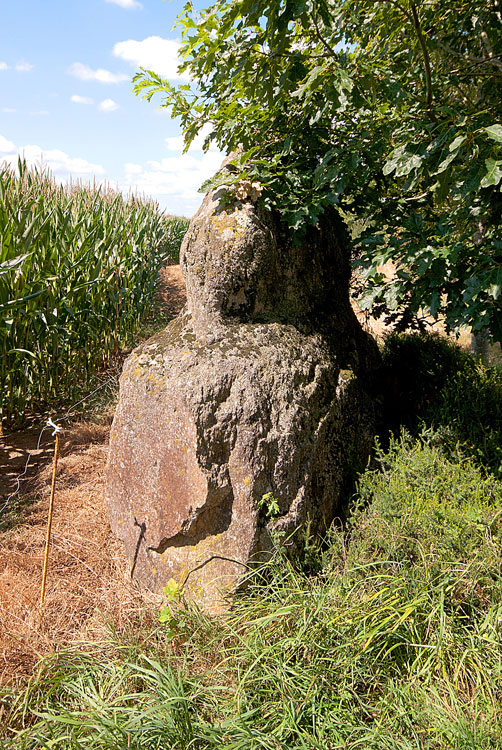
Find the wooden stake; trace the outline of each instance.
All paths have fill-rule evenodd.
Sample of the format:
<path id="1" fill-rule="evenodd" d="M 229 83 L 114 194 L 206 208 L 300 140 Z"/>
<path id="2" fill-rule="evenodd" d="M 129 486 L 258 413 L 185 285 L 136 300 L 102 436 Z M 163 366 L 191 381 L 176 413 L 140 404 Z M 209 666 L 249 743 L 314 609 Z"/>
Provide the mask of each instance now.
<path id="1" fill-rule="evenodd" d="M 39 622 L 41 622 L 42 618 L 43 605 L 45 596 L 46 581 L 48 564 L 50 542 L 52 523 L 55 488 L 57 466 L 59 450 L 59 431 L 56 431 L 55 438 L 55 442 L 51 488 L 51 493 L 50 498 L 45 550 L 43 569 L 41 590 L 40 599 Z"/>

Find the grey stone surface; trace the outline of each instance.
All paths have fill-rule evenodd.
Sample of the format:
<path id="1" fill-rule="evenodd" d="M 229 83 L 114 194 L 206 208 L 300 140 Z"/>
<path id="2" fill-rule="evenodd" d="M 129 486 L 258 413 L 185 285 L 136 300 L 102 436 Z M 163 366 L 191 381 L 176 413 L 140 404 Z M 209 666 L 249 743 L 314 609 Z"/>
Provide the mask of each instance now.
<path id="1" fill-rule="evenodd" d="M 225 322 L 230 318 L 247 322 L 280 322 L 293 325 L 304 333 L 321 333 L 342 361 L 348 362 L 357 370 L 372 368 L 378 360 L 377 346 L 361 327 L 349 302 L 349 284 L 351 272 L 349 243 L 345 227 L 335 209 L 328 209 L 317 227 L 310 227 L 301 242 L 269 212 L 260 209 L 249 201 L 225 206 L 223 190 L 216 190 L 207 195 L 199 211 L 192 220 L 181 249 L 180 259 L 187 286 L 188 310 L 192 316 L 195 334 L 205 340 L 223 334 Z"/>
<path id="2" fill-rule="evenodd" d="M 221 205 L 221 191 L 208 195 L 190 227 L 182 249 L 182 263 L 187 285 L 187 311 L 128 357 L 121 380 L 120 397 L 112 429 L 106 493 L 112 529 L 124 542 L 136 581 L 157 592 L 172 577 L 207 610 L 216 611 L 223 605 L 226 593 L 234 591 L 247 567 L 270 549 L 274 533 L 280 532 L 293 543 L 299 541 L 308 521 L 310 530 L 322 534 L 337 513 L 341 493 L 355 460 L 364 461 L 373 439 L 372 405 L 362 383 L 378 358 L 375 344 L 362 331 L 348 301 L 349 259 L 343 226 L 334 211 L 297 246 L 273 216 L 259 209 L 250 201 Z M 271 518 L 261 498 L 271 492 L 280 509 Z"/>

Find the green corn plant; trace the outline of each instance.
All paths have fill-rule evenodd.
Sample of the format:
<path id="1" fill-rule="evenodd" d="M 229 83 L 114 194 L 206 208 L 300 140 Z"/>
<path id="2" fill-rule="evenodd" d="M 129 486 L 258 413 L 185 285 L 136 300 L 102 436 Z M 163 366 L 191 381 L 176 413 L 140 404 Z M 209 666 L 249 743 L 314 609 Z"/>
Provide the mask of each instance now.
<path id="1" fill-rule="evenodd" d="M 166 217 L 155 202 L 133 196 L 127 199 L 107 187 L 92 187 L 73 182 L 59 186 L 47 170 L 30 168 L 20 159 L 16 170 L 6 165 L 0 167 L 0 418 L 11 426 L 21 423 L 26 415 L 52 401 L 74 398 L 77 383 L 81 389 L 96 370 L 107 364 L 118 349 L 131 343 L 154 302 L 158 269 L 177 252 L 188 221 Z"/>

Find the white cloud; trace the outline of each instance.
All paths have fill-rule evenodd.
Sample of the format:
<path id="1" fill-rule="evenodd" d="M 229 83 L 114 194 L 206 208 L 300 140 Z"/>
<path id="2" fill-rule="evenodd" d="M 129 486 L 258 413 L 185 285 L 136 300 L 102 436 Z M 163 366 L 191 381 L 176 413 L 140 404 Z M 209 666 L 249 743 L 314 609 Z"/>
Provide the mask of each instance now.
<path id="1" fill-rule="evenodd" d="M 18 156 L 24 158 L 29 165 L 44 166 L 49 168 L 57 180 L 62 182 L 74 178 L 80 178 L 87 179 L 95 175 L 101 177 L 105 175 L 105 170 L 103 166 L 92 163 L 82 158 L 70 156 L 61 150 L 55 149 L 43 150 L 39 145 L 27 145 L 19 148 L 0 134 L 0 147 L 1 161 L 4 161 L 16 167 Z"/>
<path id="2" fill-rule="evenodd" d="M 137 0 L 106 0 L 106 2 L 115 4 L 123 8 L 130 9 L 140 9 L 143 7 L 141 3 L 137 2 Z"/>
<path id="3" fill-rule="evenodd" d="M 131 63 L 137 68 L 142 67 L 148 69 L 167 79 L 189 80 L 187 74 L 180 75 L 177 70 L 180 61 L 178 55 L 180 45 L 177 41 L 162 38 L 158 36 L 151 36 L 141 41 L 129 40 L 116 43 L 113 49 L 113 55 Z"/>
<path id="4" fill-rule="evenodd" d="M 107 84 L 118 83 L 125 81 L 130 80 L 130 76 L 121 73 L 115 74 L 105 69 L 99 68 L 95 70 L 92 69 L 88 66 L 77 61 L 76 63 L 72 64 L 68 70 L 69 74 L 73 75 L 81 80 L 88 81 L 96 81 Z"/>
<path id="5" fill-rule="evenodd" d="M 15 70 L 19 72 L 29 72 L 33 69 L 33 65 L 25 61 L 19 61 L 15 66 Z"/>
<path id="6" fill-rule="evenodd" d="M 99 107 L 100 111 L 107 112 L 111 112 L 116 110 L 120 107 L 119 106 L 113 99 L 109 98 L 106 99 L 100 102 Z"/>
<path id="7" fill-rule="evenodd" d="M 4 136 L 0 135 L 0 154 L 10 154 L 15 152 L 16 148 L 14 143 L 6 139 Z"/>
<path id="8" fill-rule="evenodd" d="M 150 161 L 143 165 L 128 163 L 124 165 L 125 179 L 120 186 L 125 192 L 129 190 L 151 196 L 171 213 L 189 215 L 193 214 L 199 206 L 203 196 L 197 190 L 205 180 L 215 174 L 222 162 L 223 156 L 220 152 L 212 151 L 197 159 L 190 154 L 174 157 L 168 157 L 158 161 Z"/>
<path id="9" fill-rule="evenodd" d="M 14 69 L 18 72 L 30 72 L 34 67 L 33 65 L 25 61 L 21 60 L 14 65 Z M 0 61 L 0 70 L 7 70 L 12 68 L 4 61 Z"/>
<path id="10" fill-rule="evenodd" d="M 143 167 L 141 165 L 133 163 L 125 163 L 124 166 L 125 173 L 131 176 L 132 175 L 139 174 L 143 171 Z"/>
<path id="11" fill-rule="evenodd" d="M 77 95 L 75 94 L 70 97 L 70 101 L 77 104 L 84 104 L 86 105 L 93 104 L 93 98 Z"/>
<path id="12" fill-rule="evenodd" d="M 2 108 L 1 112 L 10 114 L 16 112 L 16 110 L 15 108 L 7 107 L 2 107 Z"/>
<path id="13" fill-rule="evenodd" d="M 40 116 L 45 116 L 49 115 L 49 111 L 47 110 L 39 110 L 37 111 L 31 111 L 29 112 L 30 116 L 35 116 L 33 117 Z"/>
<path id="14" fill-rule="evenodd" d="M 190 152 L 198 151 L 202 151 L 204 142 L 206 138 L 212 131 L 211 125 L 205 125 L 195 138 L 190 146 Z M 167 137 L 165 140 L 169 151 L 183 151 L 184 145 L 183 136 L 178 136 L 176 137 Z M 211 143 L 209 151 L 217 151 L 218 149 L 214 143 Z"/>
<path id="15" fill-rule="evenodd" d="M 123 179 L 115 186 L 126 194 L 130 192 L 147 195 L 157 200 L 164 209 L 173 214 L 190 216 L 199 208 L 203 196 L 197 190 L 205 180 L 214 175 L 221 165 L 223 154 L 215 150 L 202 154 L 189 154 L 169 156 L 160 160 L 143 163 L 124 163 Z M 81 158 L 71 156 L 58 149 L 43 149 L 37 145 L 26 145 L 20 148 L 0 134 L 0 163 L 4 161 L 15 167 L 19 156 L 24 157 L 29 165 L 44 166 L 50 169 L 58 182 L 67 182 L 70 178 L 88 180 L 95 177 L 98 183 L 104 183 L 107 176 L 104 167 Z"/>
<path id="16" fill-rule="evenodd" d="M 61 150 L 55 149 L 45 151 L 38 146 L 34 145 L 29 145 L 17 150 L 30 164 L 42 164 L 50 168 L 52 172 L 57 179 L 67 179 L 71 176 L 78 177 L 88 177 L 94 175 L 105 175 L 105 169 L 100 165 L 92 163 L 82 158 L 75 157 L 71 157 Z"/>

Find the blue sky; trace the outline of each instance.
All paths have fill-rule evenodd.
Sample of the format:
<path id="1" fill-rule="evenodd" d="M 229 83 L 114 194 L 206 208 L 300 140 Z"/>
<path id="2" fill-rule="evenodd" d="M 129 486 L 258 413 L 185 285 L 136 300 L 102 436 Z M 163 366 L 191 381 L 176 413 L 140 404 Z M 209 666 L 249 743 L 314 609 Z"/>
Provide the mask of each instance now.
<path id="1" fill-rule="evenodd" d="M 190 216 L 196 211 L 202 199 L 196 188 L 219 167 L 223 155 L 214 150 L 204 155 L 198 144 L 183 156 L 179 128 L 166 109 L 159 109 L 160 99 L 147 103 L 132 94 L 131 78 L 140 65 L 152 69 L 173 82 L 180 82 L 177 73 L 177 51 L 180 39 L 179 30 L 172 30 L 176 15 L 183 9 L 184 0 L 2 0 L 2 22 L 0 30 L 0 161 L 14 162 L 21 152 L 29 162 L 48 164 L 59 181 L 70 177 L 86 180 L 106 181 L 124 191 L 131 189 L 153 196 L 168 212 Z"/>

